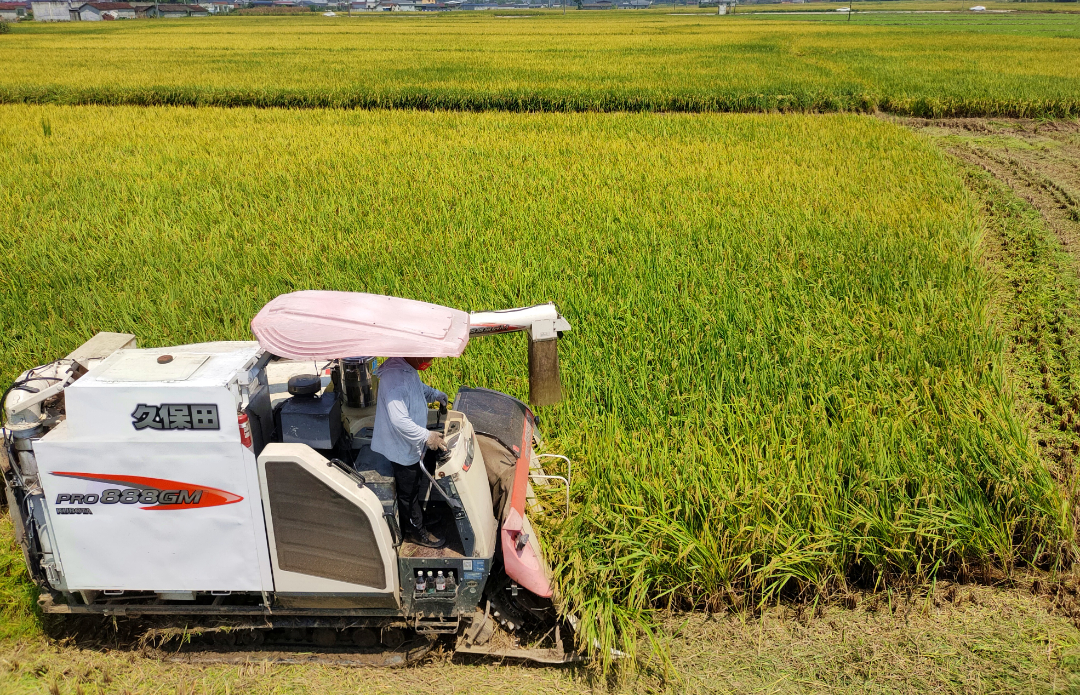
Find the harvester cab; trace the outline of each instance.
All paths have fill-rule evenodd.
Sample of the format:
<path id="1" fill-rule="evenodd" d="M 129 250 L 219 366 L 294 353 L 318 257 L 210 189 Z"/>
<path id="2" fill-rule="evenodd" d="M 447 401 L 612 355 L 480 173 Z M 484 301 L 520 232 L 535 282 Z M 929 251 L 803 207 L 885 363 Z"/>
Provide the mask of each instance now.
<path id="1" fill-rule="evenodd" d="M 283 295 L 269 302 L 251 322 L 256 340 L 138 349 L 130 334 L 99 334 L 66 358 L 22 373 L 3 398 L 5 455 L 0 460 L 9 510 L 31 574 L 42 589 L 40 602 L 44 612 L 148 618 L 217 648 L 238 644 L 283 650 L 321 648 L 416 656 L 441 636 L 451 637 L 457 650 L 559 662 L 573 658 L 546 561 L 528 514 L 537 512 L 531 481 L 570 480 L 543 472 L 540 453 L 536 418 L 530 406 L 504 393 L 461 386 L 451 409 L 430 410 L 428 428 L 441 432 L 448 448 L 426 456 L 425 518 L 449 541 L 442 549 L 419 546 L 402 537 L 392 464 L 370 448 L 379 386 L 376 356 L 460 356 L 471 336 L 524 330 L 529 334 L 530 401 L 546 406 L 561 397 L 556 340 L 571 327 L 552 305 L 474 314 L 412 300 L 358 293 L 310 291 Z M 536 639 L 507 639 L 513 631 Z"/>

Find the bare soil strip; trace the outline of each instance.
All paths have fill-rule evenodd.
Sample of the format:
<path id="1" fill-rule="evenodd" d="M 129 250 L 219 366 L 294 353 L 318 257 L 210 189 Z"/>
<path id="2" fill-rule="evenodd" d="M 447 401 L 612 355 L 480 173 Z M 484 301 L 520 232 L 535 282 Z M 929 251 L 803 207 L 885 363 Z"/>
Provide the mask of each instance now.
<path id="1" fill-rule="evenodd" d="M 1080 687 L 1080 634 L 1067 618 L 1049 613 L 1058 585 L 1035 586 L 1041 595 L 1031 595 L 1031 582 L 1020 582 L 1011 588 L 941 584 L 933 596 L 886 593 L 859 596 L 857 607 L 773 607 L 757 615 L 746 613 L 689 613 L 669 615 L 664 622 L 664 642 L 673 660 L 668 670 L 660 666 L 610 682 L 597 681 L 586 667 L 538 667 L 434 652 L 424 663 L 413 667 L 372 669 L 313 663 L 294 665 L 255 661 L 233 664 L 174 663 L 142 652 L 98 646 L 93 648 L 40 640 L 0 643 L 0 693 L 292 693 L 393 693 L 423 691 L 490 693 L 644 693 L 783 692 L 817 690 L 844 692 L 1066 692 Z"/>
<path id="2" fill-rule="evenodd" d="M 934 138 L 948 151 L 964 161 L 981 168 L 1006 185 L 1018 196 L 1037 209 L 1050 229 L 1054 231 L 1064 249 L 1073 255 L 1080 268 L 1080 121 L 1045 121 L 998 119 L 896 119 Z"/>
<path id="3" fill-rule="evenodd" d="M 981 245 L 985 266 L 994 280 L 996 322 L 1006 339 L 1006 360 L 1011 383 L 1042 454 L 1057 479 L 1076 501 L 1077 481 L 1075 459 L 1080 452 L 1080 121 L 1047 121 L 987 119 L 889 119 L 925 134 L 956 159 L 966 184 L 982 207 L 986 234 Z M 1080 519 L 1080 510 L 1073 509 L 1074 518 Z"/>

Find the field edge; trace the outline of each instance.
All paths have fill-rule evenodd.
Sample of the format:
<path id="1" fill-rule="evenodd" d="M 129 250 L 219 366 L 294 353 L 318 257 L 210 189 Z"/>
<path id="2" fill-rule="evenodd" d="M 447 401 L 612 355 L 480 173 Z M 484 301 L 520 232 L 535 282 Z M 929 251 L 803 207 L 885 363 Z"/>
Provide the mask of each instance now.
<path id="1" fill-rule="evenodd" d="M 1026 100 L 971 97 L 913 97 L 852 93 L 803 92 L 784 94 L 713 92 L 662 94 L 653 92 L 529 90 L 488 91 L 461 89 L 430 90 L 424 89 L 373 90 L 351 89 L 232 89 L 162 86 L 140 87 L 96 87 L 74 88 L 53 85 L 36 87 L 0 87 L 0 105 L 56 105 L 221 107 L 226 108 L 408 110 L 477 112 L 496 111 L 515 113 L 636 112 L 678 113 L 880 113 L 921 118 L 999 117 L 1004 118 L 1048 118 L 1067 119 L 1080 117 L 1080 98 Z"/>

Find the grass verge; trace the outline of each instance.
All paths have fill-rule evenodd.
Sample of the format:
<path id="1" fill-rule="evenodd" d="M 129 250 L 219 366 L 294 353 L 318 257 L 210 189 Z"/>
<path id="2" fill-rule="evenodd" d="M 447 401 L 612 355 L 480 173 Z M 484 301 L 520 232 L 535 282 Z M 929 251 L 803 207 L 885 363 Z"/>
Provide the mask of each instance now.
<path id="1" fill-rule="evenodd" d="M 38 593 L 29 576 L 21 548 L 15 540 L 12 521 L 9 515 L 6 505 L 0 505 L 0 594 L 0 642 L 31 638 L 38 638 L 42 637 L 40 616 L 36 603 Z"/>
<path id="2" fill-rule="evenodd" d="M 1001 183 L 982 170 L 967 166 L 964 179 L 985 205 L 989 223 L 994 229 L 994 239 L 988 246 L 988 259 L 1005 288 L 1000 321 L 1008 335 L 1007 358 L 1013 381 L 1022 397 L 1020 405 L 1033 429 L 1043 455 L 1055 464 L 1053 469 L 1062 485 L 1074 486 L 1076 482 L 1074 456 L 1080 449 L 1080 401 L 1076 396 L 1080 382 L 1080 284 L 1076 272 L 1077 259 L 1067 252 L 1044 224 L 1038 211 L 1014 195 Z"/>
<path id="3" fill-rule="evenodd" d="M 1065 123 L 1051 130 L 1058 140 L 1039 135 L 1038 124 L 975 123 L 951 130 L 926 124 L 926 132 L 945 149 L 956 154 L 965 183 L 982 205 L 987 234 L 984 244 L 986 263 L 996 282 L 996 322 L 1006 339 L 1006 367 L 1018 398 L 1017 407 L 1059 485 L 1074 499 L 1078 482 L 1075 458 L 1080 451 L 1080 331 L 1080 252 L 1076 245 L 1076 232 L 1080 230 L 1070 206 L 1068 171 L 1080 163 L 1080 151 L 1068 145 L 1077 129 Z M 1023 138 L 1003 134 L 1014 128 Z M 1030 174 L 1034 166 L 1040 173 Z"/>
<path id="4" fill-rule="evenodd" d="M 772 607 L 759 614 L 667 614 L 660 623 L 661 638 L 674 666 L 668 677 L 648 670 L 625 674 L 616 680 L 598 684 L 586 669 L 536 667 L 462 659 L 439 653 L 418 666 L 402 669 L 358 669 L 307 665 L 291 666 L 256 663 L 244 665 L 199 665 L 169 662 L 107 647 L 81 648 L 34 639 L 0 641 L 0 695 L 26 695 L 50 692 L 60 695 L 142 693 L 150 695 L 253 693 L 397 693 L 421 689 L 534 695 L 594 693 L 601 689 L 614 695 L 794 692 L 826 690 L 839 693 L 1008 692 L 1074 692 L 1080 685 L 1080 633 L 1067 619 L 1047 613 L 1045 602 L 1029 593 L 1026 587 L 1005 588 L 941 585 L 934 596 L 883 593 L 865 598 L 856 609 L 823 606 L 799 611 L 786 607 Z"/>

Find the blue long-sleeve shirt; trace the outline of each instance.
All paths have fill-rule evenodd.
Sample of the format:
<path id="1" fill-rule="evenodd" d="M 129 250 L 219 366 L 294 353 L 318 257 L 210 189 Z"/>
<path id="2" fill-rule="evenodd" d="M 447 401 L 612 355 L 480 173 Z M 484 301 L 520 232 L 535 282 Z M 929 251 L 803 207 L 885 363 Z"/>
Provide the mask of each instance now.
<path id="1" fill-rule="evenodd" d="M 427 404 L 446 397 L 442 392 L 425 384 L 420 380 L 418 372 L 401 357 L 388 358 L 378 367 L 377 374 L 379 378 L 376 411 L 371 448 L 393 462 L 403 465 L 418 464 L 429 433 L 427 426 Z"/>

